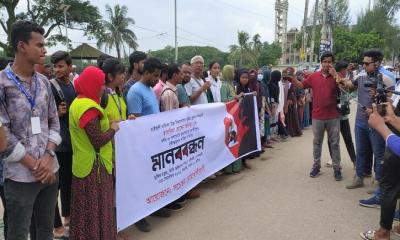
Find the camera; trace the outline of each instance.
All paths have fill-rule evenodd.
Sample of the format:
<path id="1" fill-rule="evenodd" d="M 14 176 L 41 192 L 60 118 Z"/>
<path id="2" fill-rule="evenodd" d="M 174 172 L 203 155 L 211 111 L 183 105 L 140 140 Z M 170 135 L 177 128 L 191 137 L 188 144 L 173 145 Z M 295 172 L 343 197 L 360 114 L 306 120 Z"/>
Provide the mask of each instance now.
<path id="1" fill-rule="evenodd" d="M 377 106 L 378 113 L 382 116 L 385 116 L 386 112 L 385 106 L 386 105 L 382 104 L 386 102 L 386 95 L 383 81 L 382 74 L 378 72 L 374 72 L 373 74 L 368 75 L 368 80 L 364 82 L 364 86 L 368 88 L 372 88 L 376 89 L 376 91 L 377 95 L 373 98 L 373 101 Z"/>
<path id="2" fill-rule="evenodd" d="M 342 116 L 344 116 L 350 114 L 350 108 L 348 104 L 341 104 L 340 107 L 340 112 Z"/>

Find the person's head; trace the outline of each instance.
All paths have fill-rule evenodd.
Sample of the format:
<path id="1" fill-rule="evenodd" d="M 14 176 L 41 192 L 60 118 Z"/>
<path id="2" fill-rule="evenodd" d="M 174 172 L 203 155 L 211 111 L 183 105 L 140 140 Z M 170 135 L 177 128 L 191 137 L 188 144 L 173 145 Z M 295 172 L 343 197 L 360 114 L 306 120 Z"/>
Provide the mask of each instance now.
<path id="1" fill-rule="evenodd" d="M 248 78 L 250 83 L 256 82 L 257 81 L 257 77 L 258 73 L 257 75 L 257 70 L 253 69 L 249 71 L 248 74 Z"/>
<path id="2" fill-rule="evenodd" d="M 135 73 L 141 75 L 143 74 L 143 70 L 144 62 L 147 57 L 146 53 L 140 51 L 136 51 L 129 55 L 129 65 L 130 63 L 129 69 L 131 74 Z"/>
<path id="3" fill-rule="evenodd" d="M 173 64 L 168 67 L 168 81 L 175 85 L 182 83 L 182 81 L 184 77 L 184 75 L 180 68 L 175 64 Z"/>
<path id="4" fill-rule="evenodd" d="M 244 87 L 247 87 L 249 84 L 249 73 L 247 69 L 244 69 L 240 70 L 238 74 L 239 78 L 239 84 Z"/>
<path id="5" fill-rule="evenodd" d="M 162 65 L 160 61 L 156 58 L 150 57 L 145 60 L 143 64 L 143 73 L 142 78 L 145 84 L 146 84 L 151 87 L 154 87 L 157 83 L 159 80 L 162 67 Z"/>
<path id="6" fill-rule="evenodd" d="M 371 49 L 363 53 L 363 65 L 367 73 L 371 73 L 377 71 L 383 59 L 383 55 L 381 51 L 375 49 Z"/>
<path id="7" fill-rule="evenodd" d="M 295 74 L 297 79 L 297 80 L 302 81 L 304 80 L 304 74 L 303 70 L 298 70 L 298 72 L 297 70 Z"/>
<path id="8" fill-rule="evenodd" d="M 101 69 L 102 69 L 102 66 L 105 60 L 109 58 L 111 58 L 113 57 L 107 54 L 101 54 L 97 59 L 97 67 Z"/>
<path id="9" fill-rule="evenodd" d="M 24 60 L 33 66 L 35 64 L 44 64 L 46 52 L 44 39 L 43 35 L 44 33 L 44 29 L 36 23 L 29 21 L 22 20 L 14 23 L 11 27 L 11 45 L 17 56 L 21 56 Z"/>
<path id="10" fill-rule="evenodd" d="M 203 70 L 204 66 L 204 60 L 202 56 L 196 55 L 198 56 L 194 56 L 191 60 L 192 72 L 194 76 L 198 78 L 202 77 Z"/>
<path id="11" fill-rule="evenodd" d="M 215 80 L 218 76 L 219 78 L 220 72 L 220 65 L 217 61 L 213 61 L 209 64 L 209 68 L 210 74 Z"/>
<path id="12" fill-rule="evenodd" d="M 234 80 L 235 76 L 235 70 L 233 65 L 225 65 L 223 68 L 222 73 L 222 77 L 224 81 L 231 82 Z"/>
<path id="13" fill-rule="evenodd" d="M 271 74 L 271 82 L 276 83 L 278 83 L 281 79 L 282 75 L 280 71 L 278 70 L 274 70 Z"/>
<path id="14" fill-rule="evenodd" d="M 270 82 L 271 76 L 271 71 L 268 69 L 264 70 L 261 74 L 262 74 L 262 81 L 266 84 L 268 84 Z"/>
<path id="15" fill-rule="evenodd" d="M 118 87 L 122 85 L 124 83 L 125 79 L 125 67 L 118 59 L 114 58 L 109 58 L 104 61 L 102 65 L 102 69 L 105 75 L 105 84 L 110 87 L 114 89 L 119 89 Z"/>
<path id="16" fill-rule="evenodd" d="M 169 68 L 168 64 L 162 64 L 162 67 L 160 75 L 160 80 L 165 83 L 169 78 L 168 76 Z"/>
<path id="17" fill-rule="evenodd" d="M 322 54 L 320 58 L 321 64 L 321 71 L 325 73 L 326 74 L 328 74 L 331 67 L 332 69 L 334 62 L 335 61 L 334 56 L 331 52 L 326 52 Z"/>
<path id="18" fill-rule="evenodd" d="M 292 67 L 289 67 L 285 68 L 282 72 L 282 76 L 283 80 L 287 81 L 288 80 L 294 77 L 294 75 L 295 69 Z"/>
<path id="19" fill-rule="evenodd" d="M 189 82 L 191 78 L 192 72 L 191 65 L 187 63 L 186 64 L 182 64 L 181 69 L 181 70 L 183 74 L 183 79 L 182 83 L 185 84 Z"/>
<path id="20" fill-rule="evenodd" d="M 65 79 L 69 80 L 69 76 L 72 70 L 72 60 L 68 52 L 62 51 L 57 51 L 51 55 L 51 59 L 50 60 L 53 65 L 53 69 L 55 77 L 58 79 Z"/>
<path id="21" fill-rule="evenodd" d="M 342 77 L 345 77 L 347 73 L 347 70 L 349 66 L 350 65 L 346 62 L 344 61 L 340 61 L 336 63 L 335 68 L 336 72 L 340 73 Z"/>
<path id="22" fill-rule="evenodd" d="M 76 93 L 84 97 L 89 98 L 98 103 L 100 103 L 100 97 L 103 93 L 104 90 L 105 76 L 104 72 L 100 69 L 96 67 L 92 66 L 88 66 L 90 67 L 85 68 L 78 78 L 74 81 L 74 85 Z"/>

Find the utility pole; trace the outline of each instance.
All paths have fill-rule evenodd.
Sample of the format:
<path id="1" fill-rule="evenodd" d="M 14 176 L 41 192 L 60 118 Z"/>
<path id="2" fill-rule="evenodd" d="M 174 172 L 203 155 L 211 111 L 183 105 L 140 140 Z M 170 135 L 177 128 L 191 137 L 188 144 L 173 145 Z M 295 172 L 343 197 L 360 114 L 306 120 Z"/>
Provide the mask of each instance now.
<path id="1" fill-rule="evenodd" d="M 302 51 L 301 55 L 303 62 L 306 62 L 307 60 L 307 55 L 308 55 L 306 50 L 307 46 L 307 31 L 306 26 L 307 28 L 307 22 L 308 10 L 309 0 L 306 0 L 305 3 L 305 7 L 303 23 L 303 40 Z"/>
<path id="2" fill-rule="evenodd" d="M 318 5 L 319 0 L 315 0 L 315 4 L 314 8 L 313 19 L 312 38 L 311 45 L 310 62 L 314 62 L 314 52 L 316 37 L 316 26 L 318 11 Z"/>
<path id="3" fill-rule="evenodd" d="M 175 62 L 177 65 L 178 61 L 178 47 L 177 32 L 177 0 L 174 0 L 175 8 Z"/>
<path id="4" fill-rule="evenodd" d="M 332 52 L 332 15 L 333 11 L 329 11 L 329 0 L 324 0 L 323 11 L 323 23 L 321 31 L 320 50 L 320 56 L 325 52 Z"/>

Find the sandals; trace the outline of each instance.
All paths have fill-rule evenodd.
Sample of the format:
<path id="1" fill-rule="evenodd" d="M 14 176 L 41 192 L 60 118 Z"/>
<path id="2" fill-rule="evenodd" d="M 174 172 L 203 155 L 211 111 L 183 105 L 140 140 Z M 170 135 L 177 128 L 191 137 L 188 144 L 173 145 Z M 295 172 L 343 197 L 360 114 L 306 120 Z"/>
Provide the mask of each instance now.
<path id="1" fill-rule="evenodd" d="M 365 240 L 373 240 L 376 238 L 374 237 L 375 231 L 373 230 L 367 230 L 369 231 L 363 232 L 360 233 L 360 237 Z"/>

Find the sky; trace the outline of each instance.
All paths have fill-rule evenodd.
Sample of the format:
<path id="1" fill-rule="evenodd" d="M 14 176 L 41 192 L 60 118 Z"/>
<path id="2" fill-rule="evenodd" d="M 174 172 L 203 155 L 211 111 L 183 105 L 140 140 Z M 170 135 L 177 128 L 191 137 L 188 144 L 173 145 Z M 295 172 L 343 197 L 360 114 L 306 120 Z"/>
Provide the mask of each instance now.
<path id="1" fill-rule="evenodd" d="M 213 46 L 223 51 L 228 51 L 230 45 L 237 43 L 237 31 L 246 31 L 252 36 L 258 32 L 261 36 L 262 41 L 274 42 L 275 9 L 274 4 L 276 0 L 177 0 L 178 46 L 194 45 L 201 46 Z M 130 27 L 135 32 L 139 46 L 138 50 L 145 51 L 161 49 L 168 45 L 174 46 L 174 0 L 115 0 L 110 3 L 128 6 L 128 16 L 134 19 L 135 24 Z M 300 29 L 303 21 L 305 0 L 289 0 L 288 30 L 294 27 Z M 358 14 L 368 6 L 368 0 L 349 0 L 351 18 L 354 23 Z M 68 34 L 72 41 L 73 48 L 84 42 L 96 47 L 96 41 L 86 39 L 80 31 L 69 30 Z M 105 5 L 111 1 L 103 0 L 89 0 L 93 5 L 98 6 L 101 15 L 106 19 Z M 65 46 L 59 45 L 48 50 L 49 53 L 59 50 L 65 50 Z M 22 11 L 26 8 L 25 1 L 21 1 L 18 10 Z M 315 0 L 309 0 L 309 12 L 311 12 Z M 0 33 L 0 38 L 4 38 L 4 33 Z M 115 56 L 115 50 L 110 53 Z M 133 50 L 127 50 L 128 53 Z"/>

